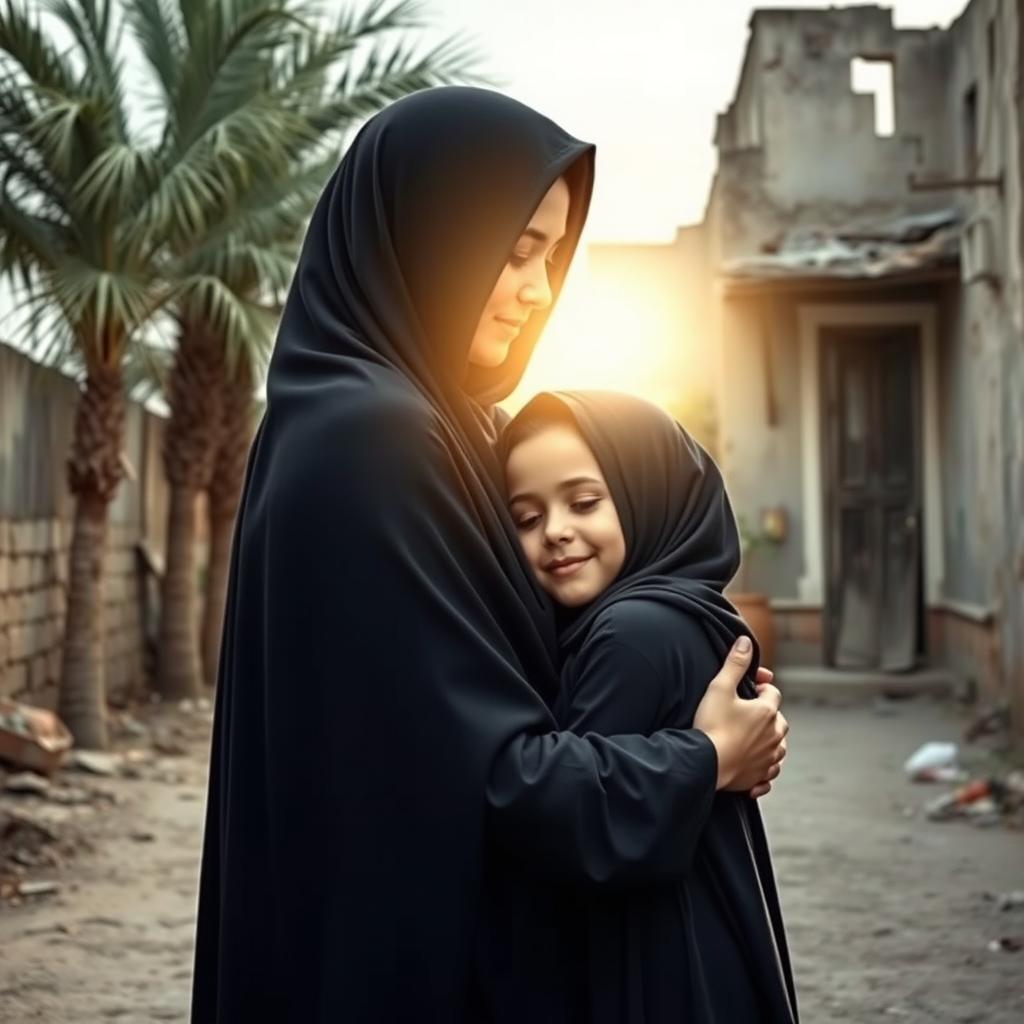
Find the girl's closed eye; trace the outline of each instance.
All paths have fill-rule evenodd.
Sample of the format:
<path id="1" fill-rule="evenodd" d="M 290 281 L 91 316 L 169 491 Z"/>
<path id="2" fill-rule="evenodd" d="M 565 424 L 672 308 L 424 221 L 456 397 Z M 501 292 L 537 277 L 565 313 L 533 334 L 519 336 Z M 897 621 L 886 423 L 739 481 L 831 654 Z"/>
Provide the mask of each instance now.
<path id="1" fill-rule="evenodd" d="M 570 505 L 571 511 L 581 514 L 586 514 L 595 511 L 602 499 L 599 495 L 594 497 L 579 498 L 574 500 Z"/>

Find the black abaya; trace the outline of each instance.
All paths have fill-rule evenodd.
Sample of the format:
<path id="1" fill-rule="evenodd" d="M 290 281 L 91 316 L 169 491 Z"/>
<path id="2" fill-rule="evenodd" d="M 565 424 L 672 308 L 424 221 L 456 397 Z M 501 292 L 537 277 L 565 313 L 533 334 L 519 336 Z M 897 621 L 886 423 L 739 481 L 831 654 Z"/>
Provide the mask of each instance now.
<path id="1" fill-rule="evenodd" d="M 268 406 L 251 452 L 235 536 L 217 698 L 200 890 L 192 1017 L 194 1024 L 478 1021 L 489 1001 L 478 971 L 485 837 L 514 860 L 576 880 L 665 877 L 681 870 L 693 819 L 711 801 L 717 770 L 715 750 L 705 735 L 690 729 L 608 739 L 558 732 L 543 698 L 554 699 L 556 646 L 549 605 L 525 570 L 503 502 L 483 406 L 509 393 L 522 371 L 546 317 L 535 313 L 498 371 L 467 371 L 467 354 L 476 321 L 512 247 L 553 180 L 565 174 L 572 193 L 569 228 L 551 284 L 556 295 L 579 234 L 590 193 L 593 151 L 527 107 L 483 89 L 438 89 L 403 99 L 366 124 L 325 189 L 312 217 L 279 330 L 268 381 Z"/>
<path id="2" fill-rule="evenodd" d="M 618 513 L 626 545 L 626 562 L 613 584 L 578 615 L 562 636 L 564 662 L 561 692 L 555 710 L 559 725 L 584 735 L 644 732 L 689 726 L 709 682 L 738 635 L 750 632 L 723 594 L 739 563 L 739 537 L 721 476 L 713 461 L 670 417 L 641 399 L 601 392 L 568 392 L 540 395 L 519 414 L 561 417 L 567 409 L 602 470 Z M 570 954 L 563 960 L 567 1002 L 587 1024 L 795 1024 L 796 1001 L 784 930 L 764 828 L 756 802 L 744 794 L 720 792 L 703 808 L 695 807 L 678 879 L 662 884 L 599 887 L 585 886 L 550 893 L 549 922 Z"/>

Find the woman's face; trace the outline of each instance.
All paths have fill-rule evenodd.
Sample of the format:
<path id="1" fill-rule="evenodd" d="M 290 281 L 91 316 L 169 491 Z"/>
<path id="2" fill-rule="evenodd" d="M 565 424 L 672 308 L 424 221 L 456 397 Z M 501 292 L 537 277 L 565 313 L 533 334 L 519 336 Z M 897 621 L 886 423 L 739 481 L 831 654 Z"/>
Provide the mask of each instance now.
<path id="1" fill-rule="evenodd" d="M 584 605 L 592 601 L 614 581 L 625 561 L 625 541 L 617 511 L 597 461 L 580 435 L 567 424 L 551 424 L 517 444 L 507 456 L 506 476 L 511 512 L 523 551 L 539 585 L 557 602 L 570 608 Z"/>
<path id="2" fill-rule="evenodd" d="M 565 179 L 559 178 L 547 192 L 511 252 L 508 260 L 485 306 L 475 331 L 469 353 L 469 362 L 475 366 L 491 368 L 501 365 L 507 357 L 509 349 L 532 312 L 549 306 L 552 299 L 548 278 L 551 263 L 558 245 L 565 235 L 570 203 L 570 191 Z"/>

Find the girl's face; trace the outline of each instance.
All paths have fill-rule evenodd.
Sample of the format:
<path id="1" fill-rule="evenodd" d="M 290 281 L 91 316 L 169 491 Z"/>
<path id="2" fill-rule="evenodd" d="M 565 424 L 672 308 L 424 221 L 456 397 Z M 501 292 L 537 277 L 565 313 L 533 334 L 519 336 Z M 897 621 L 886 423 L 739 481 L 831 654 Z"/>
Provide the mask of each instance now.
<path id="1" fill-rule="evenodd" d="M 614 581 L 625 561 L 625 541 L 615 505 L 593 453 L 576 431 L 564 424 L 551 424 L 517 444 L 507 456 L 506 475 L 511 512 L 525 556 L 541 587 L 559 604 L 573 608 L 590 603 Z"/>
<path id="2" fill-rule="evenodd" d="M 565 235 L 570 203 L 570 191 L 565 179 L 559 178 L 551 187 L 537 208 L 529 223 L 516 243 L 480 317 L 470 348 L 469 362 L 476 366 L 491 368 L 501 365 L 507 357 L 509 349 L 532 312 L 550 305 L 552 296 L 548 278 L 551 263 L 558 245 Z"/>

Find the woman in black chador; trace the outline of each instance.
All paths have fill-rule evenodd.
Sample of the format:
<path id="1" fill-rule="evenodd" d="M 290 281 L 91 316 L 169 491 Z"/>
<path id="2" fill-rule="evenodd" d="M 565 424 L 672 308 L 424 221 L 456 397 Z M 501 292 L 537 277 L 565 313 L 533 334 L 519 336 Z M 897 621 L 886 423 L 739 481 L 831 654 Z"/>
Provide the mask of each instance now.
<path id="1" fill-rule="evenodd" d="M 541 115 L 491 91 L 449 87 L 408 96 L 367 123 L 326 186 L 313 214 L 284 312 L 269 373 L 267 410 L 253 444 L 235 536 L 217 699 L 200 891 L 192 1015 L 193 1024 L 455 1023 L 488 1020 L 494 1001 L 481 960 L 481 934 L 504 927 L 487 896 L 492 853 L 578 881 L 659 878 L 685 869 L 694 826 L 719 788 L 763 789 L 777 773 L 785 727 L 773 687 L 755 701 L 740 700 L 734 692 L 751 659 L 731 653 L 690 728 L 608 738 L 559 732 L 545 702 L 557 697 L 557 644 L 550 602 L 527 571 L 506 509 L 489 405 L 509 393 L 521 375 L 576 246 L 590 196 L 594 152 Z M 565 1019 L 568 1010 L 553 990 L 549 1020 Z"/>
<path id="2" fill-rule="evenodd" d="M 721 658 L 749 630 L 723 593 L 740 564 L 739 534 L 717 465 L 669 415 L 639 398 L 605 392 L 561 392 L 538 395 L 511 421 L 503 441 L 510 508 L 525 556 L 538 582 L 556 603 L 561 621 L 562 683 L 554 714 L 559 724 L 580 734 L 652 733 L 660 727 L 688 727 Z M 560 970 L 576 994 L 567 1000 L 589 1024 L 795 1024 L 794 986 L 767 842 L 757 804 L 746 793 L 721 792 L 692 816 L 685 869 L 666 881 L 602 887 L 587 885 L 551 890 L 549 916 L 563 928 L 559 941 L 566 950 Z"/>

